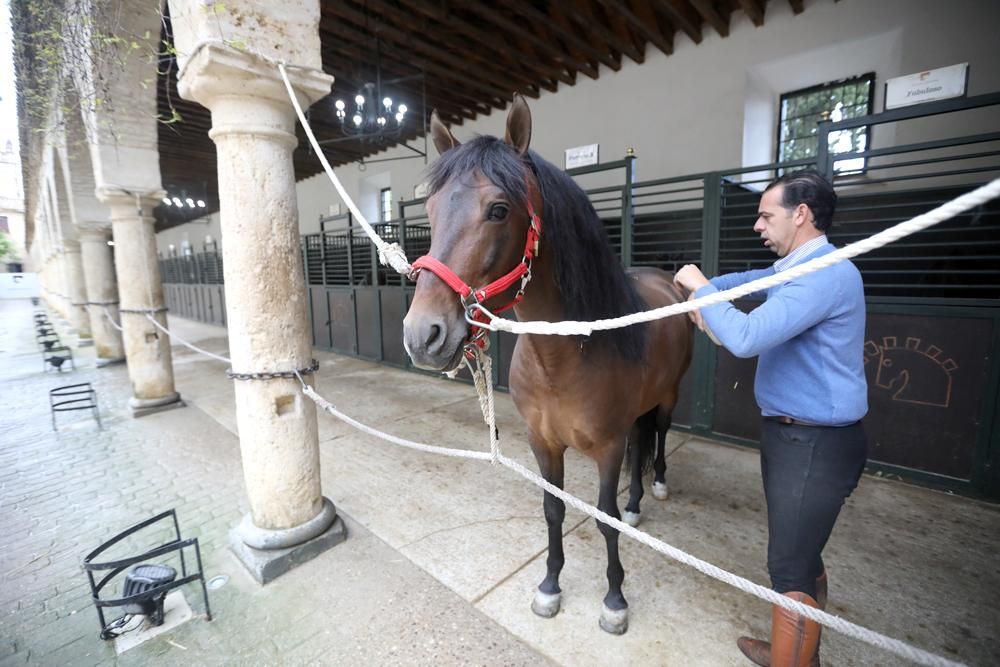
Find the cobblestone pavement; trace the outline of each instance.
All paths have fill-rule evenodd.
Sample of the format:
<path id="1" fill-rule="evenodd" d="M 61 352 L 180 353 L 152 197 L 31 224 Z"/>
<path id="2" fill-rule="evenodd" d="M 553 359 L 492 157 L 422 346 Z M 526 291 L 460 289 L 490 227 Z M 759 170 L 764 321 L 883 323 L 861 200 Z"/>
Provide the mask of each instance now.
<path id="1" fill-rule="evenodd" d="M 95 369 L 92 349 L 77 349 L 77 371 L 42 373 L 40 356 L 33 346 L 32 309 L 26 302 L 0 302 L 0 536 L 0 666 L 18 665 L 395 664 L 541 664 L 546 660 L 343 514 L 350 534 L 349 541 L 324 555 L 323 567 L 304 566 L 282 577 L 281 586 L 258 587 L 227 550 L 228 533 L 246 510 L 237 437 L 194 405 L 133 420 L 127 411 L 128 381 L 125 366 Z M 199 587 L 190 584 L 182 589 L 197 618 L 118 657 L 111 643 L 98 639 L 99 624 L 81 564 L 85 554 L 122 529 L 171 507 L 177 511 L 183 536 L 199 538 L 207 576 L 229 574 L 229 583 L 209 595 L 215 620 L 206 621 Z M 87 411 L 60 414 L 58 431 L 52 430 L 46 394 L 52 387 L 78 382 L 90 382 L 99 394 L 103 431 Z"/>

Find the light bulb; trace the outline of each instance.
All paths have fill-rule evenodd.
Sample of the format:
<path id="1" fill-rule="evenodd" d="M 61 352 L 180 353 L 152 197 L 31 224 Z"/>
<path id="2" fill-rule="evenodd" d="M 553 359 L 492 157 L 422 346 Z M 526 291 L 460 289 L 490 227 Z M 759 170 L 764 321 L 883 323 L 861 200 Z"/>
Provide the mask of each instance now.
<path id="1" fill-rule="evenodd" d="M 172 200 L 174 204 L 175 205 L 179 207 L 183 207 L 183 202 L 177 197 L 173 197 Z"/>
<path id="2" fill-rule="evenodd" d="M 335 105 L 336 109 L 342 111 L 345 109 L 345 104 L 343 100 L 339 99 L 335 101 Z"/>
<path id="3" fill-rule="evenodd" d="M 407 111 L 407 107 L 405 104 L 401 104 L 398 106 L 398 110 L 400 114 L 405 114 Z"/>
<path id="4" fill-rule="evenodd" d="M 162 200 L 165 205 L 170 206 L 172 205 L 172 201 L 169 198 L 165 197 Z"/>
<path id="5" fill-rule="evenodd" d="M 197 207 L 201 208 L 205 208 L 206 207 L 206 203 L 202 200 L 200 200 L 200 199 L 196 201 Z"/>
<path id="6" fill-rule="evenodd" d="M 403 112 L 399 112 L 395 114 L 395 119 L 398 123 L 402 123 L 403 119 Z"/>
<path id="7" fill-rule="evenodd" d="M 391 108 L 392 104 L 392 102 L 391 98 L 387 96 L 382 100 L 383 104 L 387 109 Z"/>
<path id="8" fill-rule="evenodd" d="M 358 106 L 361 107 L 364 105 L 365 99 L 361 94 L 359 94 L 355 97 L 355 101 Z"/>
<path id="9" fill-rule="evenodd" d="M 189 207 L 193 208 L 195 207 L 195 203 L 193 199 L 191 198 L 186 198 L 186 200 L 185 200 Z"/>
<path id="10" fill-rule="evenodd" d="M 379 116 L 377 120 L 377 122 L 379 126 L 383 126 L 386 124 L 386 120 L 384 116 Z"/>
<path id="11" fill-rule="evenodd" d="M 353 117 L 353 121 L 356 126 L 360 126 L 362 122 L 362 118 L 360 115 L 356 114 Z"/>

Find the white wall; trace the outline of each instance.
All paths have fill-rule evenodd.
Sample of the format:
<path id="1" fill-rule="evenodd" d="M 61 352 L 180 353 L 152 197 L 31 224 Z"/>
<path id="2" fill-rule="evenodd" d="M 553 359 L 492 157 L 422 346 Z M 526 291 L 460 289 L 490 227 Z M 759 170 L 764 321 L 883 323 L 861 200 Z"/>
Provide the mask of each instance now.
<path id="1" fill-rule="evenodd" d="M 0 273 L 0 299 L 14 299 L 36 297 L 40 295 L 36 273 Z"/>
<path id="2" fill-rule="evenodd" d="M 768 2 L 765 25 L 757 29 L 739 10 L 732 14 L 730 37 L 723 38 L 706 26 L 700 46 L 678 32 L 671 57 L 648 45 L 644 65 L 624 60 L 619 73 L 602 66 L 597 81 L 579 73 L 575 87 L 561 84 L 557 93 L 543 92 L 539 99 L 527 99 L 533 116 L 533 149 L 561 167 L 565 148 L 598 142 L 602 162 L 621 159 L 630 147 L 636 150 L 638 179 L 653 179 L 772 161 L 778 99 L 781 93 L 871 71 L 876 73 L 876 111 L 882 111 L 882 90 L 885 79 L 945 65 L 970 62 L 969 96 L 1000 90 L 1000 61 L 995 33 L 1000 21 L 1000 2 L 980 0 L 856 0 L 812 0 L 801 15 L 794 15 L 787 2 Z M 355 164 L 337 169 L 338 176 L 366 214 L 376 219 L 377 181 L 390 184 L 395 201 L 411 197 L 426 168 L 421 159 L 369 165 L 362 173 Z M 995 110 L 954 128 L 947 117 L 926 121 L 914 128 L 883 128 L 875 132 L 872 145 L 914 140 L 926 134 L 983 132 L 1000 126 Z M 301 232 L 318 232 L 318 219 L 341 201 L 323 173 L 297 184 Z M 502 135 L 506 113 L 498 111 L 451 129 L 460 140 L 479 134 Z M 400 157 L 411 153 L 397 147 L 375 157 Z"/>

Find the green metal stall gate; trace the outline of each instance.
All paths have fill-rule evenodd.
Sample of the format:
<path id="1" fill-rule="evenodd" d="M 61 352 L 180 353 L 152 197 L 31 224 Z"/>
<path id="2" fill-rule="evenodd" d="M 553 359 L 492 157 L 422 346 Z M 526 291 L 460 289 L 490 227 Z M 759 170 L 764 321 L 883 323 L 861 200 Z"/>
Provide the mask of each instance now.
<path id="1" fill-rule="evenodd" d="M 1000 202 L 994 202 L 854 260 L 865 279 L 868 310 L 865 356 L 871 409 L 865 421 L 870 441 L 870 470 L 978 496 L 1000 499 L 1000 412 L 997 407 L 1000 368 Z M 633 177 L 636 157 L 569 171 L 586 188 L 624 265 L 676 269 L 686 263 L 698 263 L 708 275 L 767 266 L 775 259 L 752 230 L 761 189 L 782 170 L 813 166 L 834 178 L 840 200 L 831 239 L 837 246 L 856 241 L 925 211 L 1000 175 L 1000 132 L 952 137 L 834 156 L 823 150 L 815 161 L 765 165 L 636 182 Z M 402 322 L 414 290 L 390 269 L 379 265 L 373 245 L 348 215 L 322 219 L 320 233 L 303 235 L 302 248 L 315 346 L 409 369 L 409 362 L 402 345 Z M 674 422 L 689 431 L 755 447 L 760 420 L 752 392 L 755 360 L 737 359 L 699 335 Z M 182 316 L 224 324 L 225 313 L 219 254 L 208 247 L 201 254 L 162 260 L 168 306 Z M 1000 93 L 927 105 L 817 126 L 819 146 L 826 147 L 827 138 L 863 125 L 873 132 L 936 114 L 958 114 L 978 109 L 1000 109 Z M 423 200 L 401 201 L 398 219 L 374 226 L 383 240 L 400 243 L 411 260 L 426 253 L 431 240 Z M 505 388 L 515 336 L 493 333 L 494 381 Z M 859 157 L 866 161 L 862 171 L 835 174 L 834 162 Z M 746 298 L 736 305 L 749 311 L 758 303 Z"/>

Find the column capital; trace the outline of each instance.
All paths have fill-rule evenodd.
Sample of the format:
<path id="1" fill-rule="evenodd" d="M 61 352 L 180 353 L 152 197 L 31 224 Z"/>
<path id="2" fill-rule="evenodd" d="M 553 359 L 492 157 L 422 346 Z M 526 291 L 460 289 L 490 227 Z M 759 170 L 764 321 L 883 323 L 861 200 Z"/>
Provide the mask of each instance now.
<path id="1" fill-rule="evenodd" d="M 111 225 L 110 221 L 105 222 L 91 222 L 77 223 L 78 236 L 81 242 L 105 242 L 111 237 Z"/>
<path id="2" fill-rule="evenodd" d="M 254 54 L 221 43 L 207 42 L 187 62 L 178 83 L 178 90 L 182 98 L 196 101 L 213 111 L 213 126 L 217 128 L 228 123 L 237 123 L 242 126 L 252 125 L 255 121 L 251 112 L 247 118 L 246 102 L 255 98 L 280 108 L 290 115 L 293 108 L 277 65 Z M 330 93 L 334 77 L 316 70 L 290 67 L 285 71 L 304 109 Z M 234 114 L 217 122 L 215 113 L 231 106 L 224 103 L 237 97 L 239 104 Z"/>
<path id="3" fill-rule="evenodd" d="M 134 192 L 112 185 L 97 187 L 95 193 L 99 201 L 112 207 L 123 207 L 130 206 L 140 212 L 146 209 L 151 209 L 160 203 L 162 199 L 166 194 L 165 190 L 161 190 L 142 192 Z"/>

